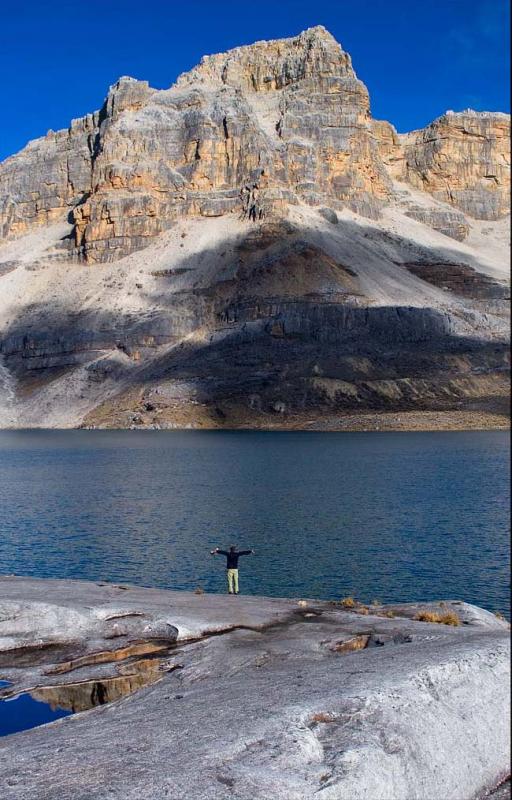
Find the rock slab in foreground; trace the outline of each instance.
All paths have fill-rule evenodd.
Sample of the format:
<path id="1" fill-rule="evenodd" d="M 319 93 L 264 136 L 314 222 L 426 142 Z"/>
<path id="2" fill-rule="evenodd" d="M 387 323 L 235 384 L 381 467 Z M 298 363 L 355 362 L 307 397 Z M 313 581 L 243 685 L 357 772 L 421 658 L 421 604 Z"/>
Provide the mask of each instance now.
<path id="1" fill-rule="evenodd" d="M 0 767 L 3 800 L 91 800 L 109 797 L 121 800 L 223 800 L 314 799 L 327 800 L 472 800 L 493 788 L 509 769 L 509 625 L 476 607 L 454 602 L 430 605 L 429 610 L 457 612 L 462 624 L 455 627 L 413 620 L 419 606 L 410 604 L 350 610 L 325 602 L 192 594 L 81 582 L 4 578 L 0 582 L 0 677 L 13 681 L 18 690 L 80 679 L 122 668 L 114 663 L 75 668 L 63 675 L 49 674 L 57 663 L 80 656 L 84 665 L 92 652 L 115 651 L 136 642 L 167 639 L 182 668 L 164 675 L 160 681 L 117 702 L 0 740 Z"/>

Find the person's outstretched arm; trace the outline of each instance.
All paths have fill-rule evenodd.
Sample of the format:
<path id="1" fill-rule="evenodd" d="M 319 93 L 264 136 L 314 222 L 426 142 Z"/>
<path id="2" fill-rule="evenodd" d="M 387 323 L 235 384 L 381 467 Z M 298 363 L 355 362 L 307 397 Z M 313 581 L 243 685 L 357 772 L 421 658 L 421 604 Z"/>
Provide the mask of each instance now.
<path id="1" fill-rule="evenodd" d="M 210 551 L 210 554 L 213 555 L 219 554 L 227 556 L 228 555 L 227 551 L 221 550 L 218 548 L 213 549 L 215 550 Z"/>
<path id="2" fill-rule="evenodd" d="M 239 556 L 243 555 L 254 554 L 255 551 L 251 549 L 249 550 L 239 551 L 238 554 Z"/>

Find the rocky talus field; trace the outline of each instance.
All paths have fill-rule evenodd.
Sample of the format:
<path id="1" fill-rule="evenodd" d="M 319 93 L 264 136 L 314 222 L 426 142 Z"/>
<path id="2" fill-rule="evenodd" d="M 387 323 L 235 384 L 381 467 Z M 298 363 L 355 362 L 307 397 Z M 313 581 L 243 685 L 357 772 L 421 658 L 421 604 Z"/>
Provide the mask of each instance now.
<path id="1" fill-rule="evenodd" d="M 390 123 L 372 119 L 367 88 L 356 76 L 349 56 L 323 27 L 315 27 L 287 40 L 264 41 L 208 57 L 165 90 L 153 89 L 147 82 L 124 77 L 111 87 L 100 110 L 73 121 L 67 130 L 51 131 L 0 164 L 0 427 L 262 427 L 321 428 L 372 427 L 505 427 L 508 413 L 510 119 L 500 112 L 448 111 L 421 130 L 399 134 Z"/>

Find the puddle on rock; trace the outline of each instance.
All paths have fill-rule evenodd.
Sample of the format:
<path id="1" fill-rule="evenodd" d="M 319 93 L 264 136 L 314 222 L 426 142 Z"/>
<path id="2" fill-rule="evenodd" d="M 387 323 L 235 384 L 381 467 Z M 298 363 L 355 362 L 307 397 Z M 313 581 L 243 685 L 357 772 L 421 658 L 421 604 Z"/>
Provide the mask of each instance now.
<path id="1" fill-rule="evenodd" d="M 31 691 L 31 695 L 36 699 L 47 703 L 53 708 L 60 707 L 75 713 L 114 701 L 133 693 L 142 688 L 158 681 L 163 677 L 164 671 L 160 669 L 160 662 L 155 659 L 146 659 L 131 664 L 120 670 L 127 673 L 115 677 L 64 684 L 54 686 L 40 687 Z"/>
<path id="2" fill-rule="evenodd" d="M 131 694 L 162 679 L 165 673 L 181 667 L 181 665 L 164 659 L 160 656 L 135 660 L 117 666 L 118 675 L 112 677 L 95 679 L 43 687 L 37 687 L 19 694 L 13 694 L 0 700 L 0 737 L 39 726 L 63 717 L 109 703 Z M 4 689 L 13 685 L 6 681 L 0 681 L 0 687 Z"/>
<path id="3" fill-rule="evenodd" d="M 13 698 L 0 701 L 0 736 L 4 736 L 22 731 L 51 722 L 62 717 L 70 715 L 71 711 L 57 707 L 53 708 L 47 703 L 38 701 L 29 694 L 24 693 Z"/>

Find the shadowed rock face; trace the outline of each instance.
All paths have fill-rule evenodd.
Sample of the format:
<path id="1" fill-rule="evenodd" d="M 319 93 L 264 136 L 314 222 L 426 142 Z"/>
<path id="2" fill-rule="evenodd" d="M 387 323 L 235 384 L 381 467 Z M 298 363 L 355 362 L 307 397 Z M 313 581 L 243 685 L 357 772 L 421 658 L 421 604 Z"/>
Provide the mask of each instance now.
<path id="1" fill-rule="evenodd" d="M 347 238 L 347 251 L 321 247 L 311 233 L 288 223 L 243 223 L 239 237 L 196 255 L 163 262 L 174 266 L 158 269 L 151 259 L 131 277 L 100 278 L 103 287 L 135 280 L 134 293 L 145 302 L 139 309 L 115 308 L 103 293 L 94 304 L 77 301 L 71 308 L 66 294 L 59 303 L 35 302 L 21 307 L 18 316 L 6 326 L 0 347 L 3 363 L 0 377 L 4 382 L 4 424 L 52 424 L 52 414 L 88 425 L 129 427 L 133 425 L 270 425 L 320 415 L 361 411 L 485 409 L 506 413 L 508 352 L 505 316 L 509 293 L 505 284 L 438 250 L 422 249 L 368 229 L 368 234 L 341 221 L 336 226 L 319 217 L 322 232 L 328 225 Z M 354 263 L 353 252 L 372 235 L 371 247 L 389 261 L 391 247 L 397 284 L 414 279 L 414 292 L 438 292 L 417 305 L 414 294 L 399 302 L 375 303 L 367 281 L 365 261 Z M 379 258 L 374 273 L 380 281 Z"/>
<path id="2" fill-rule="evenodd" d="M 111 87 L 101 110 L 71 123 L 69 130 L 49 133 L 0 165 L 0 426 L 65 425 L 266 425 L 293 418 L 299 426 L 312 415 L 343 411 L 474 409 L 501 417 L 506 404 L 507 296 L 505 227 L 509 180 L 507 154 L 508 118 L 504 114 L 447 113 L 422 131 L 399 135 L 389 123 L 371 119 L 368 92 L 355 75 L 350 57 L 323 27 L 315 27 L 293 38 L 255 44 L 205 58 L 167 90 L 154 90 L 146 82 L 124 77 Z"/>
<path id="3" fill-rule="evenodd" d="M 469 266 L 462 264 L 417 262 L 405 265 L 409 271 L 424 280 L 434 285 L 463 297 L 467 297 L 479 300 L 510 299 L 510 289 L 502 284 L 477 272 Z"/>

